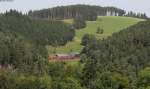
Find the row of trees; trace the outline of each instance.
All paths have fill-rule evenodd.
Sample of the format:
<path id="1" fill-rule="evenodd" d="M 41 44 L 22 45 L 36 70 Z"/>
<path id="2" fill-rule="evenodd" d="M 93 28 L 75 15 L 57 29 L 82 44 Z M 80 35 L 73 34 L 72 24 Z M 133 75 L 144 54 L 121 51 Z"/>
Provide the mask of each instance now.
<path id="1" fill-rule="evenodd" d="M 101 40 L 97 40 L 94 36 L 90 35 L 85 35 L 82 40 L 82 45 L 86 46 L 83 48 L 82 53 L 81 59 L 82 63 L 85 63 L 85 68 L 84 66 L 81 84 L 89 89 L 148 89 L 150 88 L 149 77 L 148 77 L 150 73 L 149 70 L 150 66 L 150 62 L 149 57 L 150 59 L 150 52 L 149 54 L 150 48 L 150 38 L 149 40 L 150 34 L 150 21 L 144 21 L 146 22 L 141 22 L 135 25 L 121 31 L 121 32 L 113 34 L 113 36 L 106 39 Z"/>
<path id="2" fill-rule="evenodd" d="M 33 18 L 38 19 L 48 19 L 46 20 L 53 19 L 58 20 L 62 19 L 66 19 L 80 17 L 81 17 L 82 15 L 83 19 L 91 21 L 95 21 L 97 18 L 97 16 L 107 16 L 109 12 L 110 13 L 115 15 L 112 16 L 116 15 L 114 16 L 124 16 L 124 15 L 129 17 L 133 17 L 146 19 L 148 18 L 145 13 L 135 13 L 131 11 L 129 12 L 125 12 L 127 11 L 118 8 L 112 7 L 104 7 L 98 6 L 82 5 L 71 5 L 69 6 L 60 6 L 52 8 L 44 9 L 39 10 L 29 11 L 28 15 Z"/>
<path id="3" fill-rule="evenodd" d="M 144 13 L 135 13 L 131 11 L 129 12 L 124 16 L 130 17 L 134 17 L 138 18 L 147 19 L 148 18 L 146 14 Z"/>
<path id="4" fill-rule="evenodd" d="M 118 13 L 119 16 L 124 16 L 122 15 L 126 13 L 125 12 L 124 10 L 113 7 L 102 7 L 98 6 L 82 5 L 71 5 L 69 6 L 60 6 L 52 8 L 39 10 L 31 11 L 29 11 L 28 15 L 33 18 L 39 19 L 43 18 L 41 19 L 65 19 L 78 17 L 82 16 L 83 18 L 83 19 L 87 20 L 92 21 L 96 20 L 98 15 L 101 16 L 106 16 L 107 12 L 108 11 L 109 11 L 113 12 Z"/>

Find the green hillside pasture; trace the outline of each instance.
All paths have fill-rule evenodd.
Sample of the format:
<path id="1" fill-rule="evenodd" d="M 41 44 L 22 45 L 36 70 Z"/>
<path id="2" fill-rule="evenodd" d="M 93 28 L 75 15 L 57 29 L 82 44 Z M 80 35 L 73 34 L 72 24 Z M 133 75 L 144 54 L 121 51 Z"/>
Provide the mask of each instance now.
<path id="1" fill-rule="evenodd" d="M 98 21 L 87 21 L 87 27 L 83 29 L 76 30 L 76 35 L 73 41 L 71 42 L 70 42 L 64 46 L 57 47 L 56 49 L 56 53 L 68 53 L 72 51 L 76 52 L 80 52 L 83 47 L 80 45 L 81 41 L 81 37 L 82 38 L 84 34 L 91 34 L 95 35 L 98 39 L 105 38 L 112 35 L 113 33 L 118 32 L 123 29 L 135 24 L 140 21 L 144 21 L 141 19 L 134 18 L 128 17 L 122 17 L 106 16 L 99 16 L 97 20 Z M 98 27 L 102 28 L 104 31 L 104 33 L 102 34 L 96 34 L 97 29 Z M 46 47 L 48 48 L 49 54 L 53 54 L 55 48 L 54 48 L 50 46 Z M 69 20 L 63 20 L 67 23 L 72 23 L 73 20 L 71 19 L 67 19 Z"/>

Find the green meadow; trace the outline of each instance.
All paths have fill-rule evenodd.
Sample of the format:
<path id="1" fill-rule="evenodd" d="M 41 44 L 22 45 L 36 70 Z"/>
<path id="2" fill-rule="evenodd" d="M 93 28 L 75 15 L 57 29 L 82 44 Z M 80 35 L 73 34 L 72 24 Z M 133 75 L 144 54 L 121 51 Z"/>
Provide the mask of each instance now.
<path id="1" fill-rule="evenodd" d="M 72 51 L 75 52 L 79 52 L 81 51 L 83 47 L 80 45 L 82 37 L 85 35 L 83 34 L 91 34 L 95 35 L 98 39 L 105 38 L 112 35 L 113 33 L 118 32 L 123 29 L 135 24 L 139 22 L 139 21 L 143 21 L 144 20 L 135 18 L 127 17 L 122 17 L 106 16 L 99 16 L 97 20 L 98 21 L 88 21 L 86 22 L 87 24 L 86 28 L 81 29 L 77 30 L 76 29 L 76 34 L 73 41 L 68 43 L 64 46 L 61 46 L 56 48 L 49 46 L 47 46 L 47 47 L 49 54 L 53 54 L 53 53 L 55 49 L 56 53 L 68 53 Z M 102 28 L 104 31 L 104 33 L 102 34 L 96 34 L 97 29 L 98 27 Z M 68 20 L 64 20 L 64 22 L 72 24 L 71 23 L 74 21 L 71 19 L 66 19 Z"/>

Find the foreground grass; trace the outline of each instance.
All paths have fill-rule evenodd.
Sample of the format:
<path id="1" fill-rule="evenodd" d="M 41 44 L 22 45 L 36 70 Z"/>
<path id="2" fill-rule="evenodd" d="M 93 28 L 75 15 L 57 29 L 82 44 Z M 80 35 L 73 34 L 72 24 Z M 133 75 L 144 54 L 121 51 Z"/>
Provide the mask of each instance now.
<path id="1" fill-rule="evenodd" d="M 76 35 L 73 41 L 68 43 L 64 46 L 57 47 L 56 49 L 56 53 L 69 53 L 70 51 L 79 52 L 81 51 L 83 47 L 80 45 L 81 41 L 82 38 L 84 34 L 92 34 L 96 36 L 97 38 L 102 39 L 100 38 L 105 38 L 112 35 L 113 33 L 118 32 L 123 29 L 135 24 L 140 21 L 144 21 L 141 19 L 134 18 L 128 17 L 121 17 L 105 16 L 99 16 L 97 20 L 98 21 L 87 21 L 87 25 L 86 28 L 82 29 L 76 30 Z M 102 34 L 96 34 L 97 28 L 99 27 L 104 29 L 104 33 Z M 55 48 L 51 47 L 52 46 L 48 46 L 47 48 L 49 52 L 49 54 L 53 54 L 53 52 Z M 72 23 L 73 20 L 69 19 L 71 20 L 63 20 L 67 23 Z"/>
<path id="2" fill-rule="evenodd" d="M 78 58 L 77 60 L 67 61 L 49 61 L 49 63 L 63 63 L 65 67 L 77 68 L 78 70 L 78 68 L 81 69 L 84 67 L 84 64 L 81 64 Z"/>
<path id="3" fill-rule="evenodd" d="M 58 62 L 62 63 L 62 62 L 66 65 L 72 66 L 76 65 L 80 63 L 78 58 L 77 60 L 76 58 L 76 60 L 64 61 L 50 61 L 48 62 L 53 63 L 57 62 L 58 64 Z"/>

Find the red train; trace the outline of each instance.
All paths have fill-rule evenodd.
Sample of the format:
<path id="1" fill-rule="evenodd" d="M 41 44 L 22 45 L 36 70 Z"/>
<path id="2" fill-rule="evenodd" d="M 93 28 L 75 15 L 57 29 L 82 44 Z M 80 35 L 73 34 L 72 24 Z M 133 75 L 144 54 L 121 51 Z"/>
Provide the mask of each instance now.
<path id="1" fill-rule="evenodd" d="M 54 60 L 63 61 L 68 60 L 79 59 L 79 54 L 77 53 L 73 53 L 75 54 L 62 54 L 50 55 L 49 57 L 49 61 Z"/>

